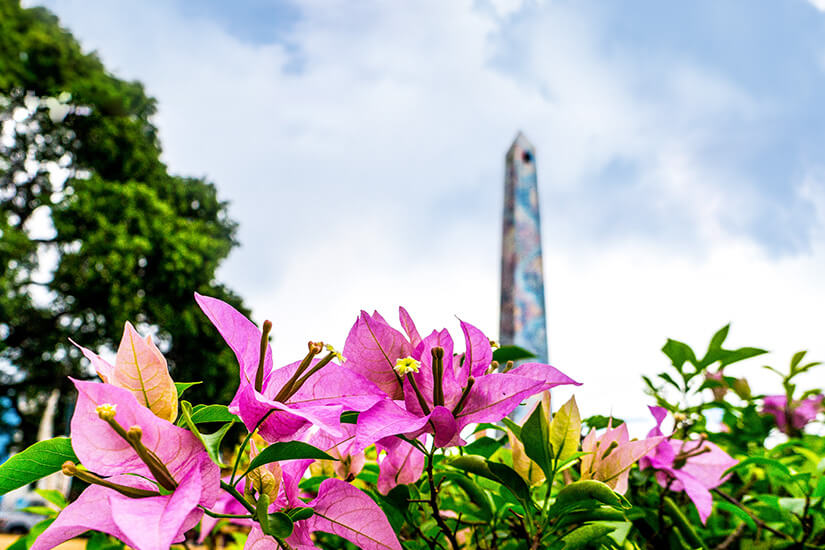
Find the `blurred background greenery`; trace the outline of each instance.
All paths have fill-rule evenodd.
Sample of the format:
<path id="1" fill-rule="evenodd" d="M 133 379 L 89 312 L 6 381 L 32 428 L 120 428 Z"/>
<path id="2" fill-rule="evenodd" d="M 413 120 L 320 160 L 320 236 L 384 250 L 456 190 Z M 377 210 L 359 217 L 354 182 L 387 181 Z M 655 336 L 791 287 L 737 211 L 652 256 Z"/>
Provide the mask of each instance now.
<path id="1" fill-rule="evenodd" d="M 227 204 L 219 200 L 214 185 L 204 179 L 172 175 L 160 159 L 161 147 L 152 119 L 156 101 L 145 93 L 141 83 L 122 81 L 108 72 L 96 55 L 84 53 L 72 35 L 60 27 L 58 19 L 44 8 L 23 9 L 18 0 L 0 0 L 0 259 L 0 402 L 6 410 L 0 417 L 0 432 L 15 435 L 15 447 L 33 442 L 47 397 L 54 387 L 61 392 L 54 433 L 65 433 L 73 393 L 67 376 L 87 378 L 92 375 L 69 338 L 92 350 L 116 349 L 126 319 L 135 322 L 142 333 L 154 333 L 177 381 L 205 381 L 187 392 L 192 401 L 229 400 L 238 368 L 232 352 L 214 334 L 193 300 L 193 291 L 219 297 L 245 311 L 238 296 L 215 279 L 215 270 L 235 245 L 236 223 L 227 216 Z"/>

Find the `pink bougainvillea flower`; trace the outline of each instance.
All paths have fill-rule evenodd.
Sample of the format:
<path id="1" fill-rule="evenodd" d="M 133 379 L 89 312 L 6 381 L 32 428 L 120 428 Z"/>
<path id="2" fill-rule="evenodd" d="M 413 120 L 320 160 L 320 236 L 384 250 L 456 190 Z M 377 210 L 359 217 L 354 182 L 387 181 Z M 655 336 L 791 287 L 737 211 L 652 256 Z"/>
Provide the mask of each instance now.
<path id="1" fill-rule="evenodd" d="M 90 362 L 104 382 L 129 390 L 137 397 L 138 401 L 161 418 L 174 422 L 177 416 L 178 398 L 174 383 L 168 371 L 167 362 L 149 335 L 144 339 L 138 334 L 130 322 L 126 322 L 122 338 L 118 349 L 114 366 L 95 353 L 73 342 Z"/>
<path id="2" fill-rule="evenodd" d="M 356 424 L 341 424 L 342 436 L 334 437 L 322 430 L 312 431 L 302 440 L 334 457 L 337 461 L 316 461 L 311 467 L 319 466 L 322 471 L 331 472 L 340 479 L 349 481 L 356 477 L 366 463 L 366 458 L 363 450 L 356 447 Z"/>
<path id="3" fill-rule="evenodd" d="M 762 413 L 773 415 L 778 428 L 784 433 L 789 434 L 800 431 L 806 425 L 815 419 L 817 415 L 823 408 L 824 395 L 820 394 L 800 400 L 793 401 L 789 408 L 787 404 L 787 396 L 781 395 L 765 396 Z"/>
<path id="4" fill-rule="evenodd" d="M 265 418 L 258 431 L 264 439 L 270 442 L 298 439 L 312 424 L 338 438 L 343 434 L 339 416 L 344 410 L 364 411 L 386 397 L 372 382 L 332 362 L 339 355 L 332 350 L 322 359 L 314 358 L 323 348 L 319 343 L 309 343 L 310 352 L 305 359 L 274 370 L 271 350 L 261 331 L 242 314 L 221 300 L 196 294 L 196 301 L 236 355 L 240 365 L 240 386 L 228 409 L 241 418 L 248 430 L 252 431 Z"/>
<path id="5" fill-rule="evenodd" d="M 293 533 L 284 541 L 297 550 L 314 548 L 311 538 L 311 532 L 322 531 L 338 535 L 352 542 L 362 549 L 371 550 L 401 549 L 399 542 L 383 512 L 370 497 L 348 483 L 335 478 L 327 479 L 319 486 L 317 497 L 307 503 L 300 498 L 299 483 L 312 460 L 291 460 L 278 463 L 270 463 L 259 467 L 246 483 L 245 494 L 254 496 L 265 493 L 270 499 L 269 513 L 287 508 L 310 507 L 315 512 L 309 519 L 295 521 Z M 246 549 L 273 550 L 280 547 L 276 541 L 262 532 L 259 524 L 255 524 L 247 540 Z M 253 443 L 251 457 L 256 456 L 258 452 Z"/>
<path id="6" fill-rule="evenodd" d="M 657 470 L 656 477 L 660 485 L 676 492 L 684 491 L 695 505 L 703 525 L 712 511 L 712 496 L 710 491 L 723 483 L 729 477 L 723 474 L 738 462 L 715 444 L 703 440 L 685 441 L 668 438 L 660 442 L 653 450 L 640 460 L 640 468 L 645 469 L 649 467 Z M 648 407 L 658 423 L 648 434 L 648 438 L 662 436 L 661 425 L 668 413 L 663 407 Z"/>
<path id="7" fill-rule="evenodd" d="M 297 550 L 315 549 L 310 534 L 316 531 L 321 531 L 339 536 L 353 543 L 359 548 L 365 550 L 402 550 L 400 543 L 384 514 L 375 502 L 363 492 L 346 482 L 332 478 L 322 482 L 319 488 L 317 497 L 306 504 L 302 501 L 289 503 L 294 506 L 306 506 L 313 509 L 314 513 L 309 519 L 295 521 L 293 534 L 284 541 Z M 265 535 L 257 523 L 249 535 L 244 550 L 273 550 L 281 548 L 274 538 Z"/>
<path id="8" fill-rule="evenodd" d="M 45 550 L 91 529 L 107 533 L 140 550 L 168 550 L 170 543 L 183 541 L 183 534 L 197 524 L 203 513 L 199 506 L 212 507 L 219 493 L 219 468 L 210 459 L 202 445 L 192 433 L 157 417 L 139 402 L 131 391 L 108 384 L 73 380 L 79 395 L 71 423 L 72 447 L 85 468 L 66 462 L 63 472 L 91 484 L 78 499 L 65 508 L 51 525 L 37 539 L 31 550 Z"/>
<path id="9" fill-rule="evenodd" d="M 623 423 L 614 429 L 610 424 L 604 433 L 597 437 L 595 429 L 591 430 L 582 442 L 582 451 L 589 454 L 583 456 L 581 460 L 581 480 L 592 479 L 604 482 L 616 491 L 623 494 L 627 491 L 629 474 L 631 466 L 653 449 L 666 438 L 662 435 L 650 437 L 642 440 L 630 441 L 627 425 Z"/>
<path id="10" fill-rule="evenodd" d="M 420 479 L 425 466 L 425 456 L 419 449 L 404 440 L 394 437 L 387 437 L 376 442 L 376 451 L 378 455 L 379 475 L 377 486 L 380 493 L 387 494 L 394 486 L 414 483 Z M 419 441 L 423 440 L 424 436 L 420 436 Z"/>
<path id="11" fill-rule="evenodd" d="M 344 352 L 348 359 L 345 367 L 371 380 L 383 390 L 389 398 L 379 402 L 359 416 L 357 441 L 362 448 L 386 437 L 399 434 L 415 437 L 423 433 L 432 433 L 437 447 L 461 444 L 460 432 L 467 424 L 500 420 L 518 406 L 525 398 L 559 385 L 577 383 L 553 367 L 537 363 L 524 364 L 505 373 L 491 373 L 492 351 L 489 339 L 477 328 L 462 321 L 461 326 L 465 339 L 465 353 L 454 357 L 452 338 L 446 330 L 434 331 L 422 340 L 407 311 L 401 308 L 400 317 L 407 336 L 392 327 L 376 312 L 371 316 L 363 311 L 352 328 L 345 344 Z"/>

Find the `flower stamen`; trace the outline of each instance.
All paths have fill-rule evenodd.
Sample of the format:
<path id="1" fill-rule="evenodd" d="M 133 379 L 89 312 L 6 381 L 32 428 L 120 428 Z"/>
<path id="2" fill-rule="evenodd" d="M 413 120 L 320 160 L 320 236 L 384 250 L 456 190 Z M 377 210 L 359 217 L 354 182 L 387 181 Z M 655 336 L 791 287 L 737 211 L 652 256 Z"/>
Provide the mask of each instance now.
<path id="1" fill-rule="evenodd" d="M 262 390 L 264 375 L 264 371 L 265 357 L 267 349 L 269 334 L 272 328 L 272 322 L 266 319 L 263 324 L 260 345 L 260 349 L 259 360 L 256 372 L 255 385 L 255 389 L 260 393 Z"/>
<path id="2" fill-rule="evenodd" d="M 142 429 L 138 426 L 131 426 L 127 432 L 116 420 L 116 405 L 106 403 L 98 406 L 95 410 L 100 418 L 109 424 L 112 429 L 135 450 L 138 456 L 144 463 L 153 475 L 155 479 L 163 488 L 171 491 L 175 489 L 178 485 L 171 473 L 166 466 L 155 453 L 146 447 L 141 441 L 142 435 Z"/>
<path id="3" fill-rule="evenodd" d="M 441 347 L 434 347 L 431 351 L 433 361 L 432 365 L 433 383 L 433 402 L 436 407 L 444 404 L 443 380 L 444 368 L 443 358 L 444 354 L 444 349 Z"/>
<path id="4" fill-rule="evenodd" d="M 406 357 L 404 358 L 399 358 L 396 362 L 394 369 L 399 375 L 404 376 L 410 373 L 418 373 L 420 369 L 421 363 L 411 357 Z"/>
<path id="5" fill-rule="evenodd" d="M 93 485 L 99 485 L 116 491 L 130 498 L 145 498 L 149 497 L 160 496 L 159 492 L 131 487 L 114 483 L 100 477 L 87 470 L 78 468 L 73 462 L 67 461 L 62 465 L 61 470 L 64 475 L 71 477 L 75 477 L 86 483 Z"/>
<path id="6" fill-rule="evenodd" d="M 301 362 L 293 375 L 283 386 L 274 399 L 275 401 L 284 402 L 297 391 L 296 383 L 310 365 L 313 358 L 323 350 L 323 342 L 314 342 L 310 341 L 308 344 L 308 353 Z"/>

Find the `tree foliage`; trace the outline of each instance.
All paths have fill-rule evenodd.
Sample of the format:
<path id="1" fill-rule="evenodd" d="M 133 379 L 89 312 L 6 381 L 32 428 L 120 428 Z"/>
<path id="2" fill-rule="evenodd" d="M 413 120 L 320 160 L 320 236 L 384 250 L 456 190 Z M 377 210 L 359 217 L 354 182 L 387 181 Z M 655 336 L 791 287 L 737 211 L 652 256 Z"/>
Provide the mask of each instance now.
<path id="1" fill-rule="evenodd" d="M 226 203 L 219 201 L 214 185 L 202 179 L 175 176 L 164 166 L 156 127 L 151 122 L 157 102 L 146 94 L 140 82 L 127 82 L 109 74 L 96 55 L 84 53 L 70 33 L 60 27 L 56 17 L 43 8 L 23 9 L 17 0 L 0 0 L 0 327 L 0 391 L 11 399 L 24 421 L 20 427 L 29 441 L 35 433 L 45 391 L 59 384 L 65 399 L 74 399 L 66 376 L 90 377 L 77 350 L 68 341 L 69 336 L 88 348 L 115 347 L 127 318 L 156 329 L 176 380 L 205 380 L 189 392 L 198 401 L 226 400 L 238 369 L 230 352 L 217 343 L 192 297 L 193 289 L 239 305 L 239 299 L 214 279 L 216 268 L 234 246 L 235 223 L 228 218 Z M 62 430 L 66 415 L 59 415 L 57 430 Z"/>

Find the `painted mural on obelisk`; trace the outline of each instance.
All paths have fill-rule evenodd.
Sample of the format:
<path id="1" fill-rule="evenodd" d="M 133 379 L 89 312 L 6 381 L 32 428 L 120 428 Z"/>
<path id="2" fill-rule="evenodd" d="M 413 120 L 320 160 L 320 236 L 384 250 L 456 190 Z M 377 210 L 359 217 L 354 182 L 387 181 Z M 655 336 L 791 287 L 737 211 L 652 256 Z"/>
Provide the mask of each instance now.
<path id="1" fill-rule="evenodd" d="M 520 132 L 506 155 L 505 193 L 503 227 L 501 283 L 500 339 L 502 345 L 516 345 L 535 353 L 538 361 L 547 362 L 548 357 L 539 208 L 535 148 Z"/>

